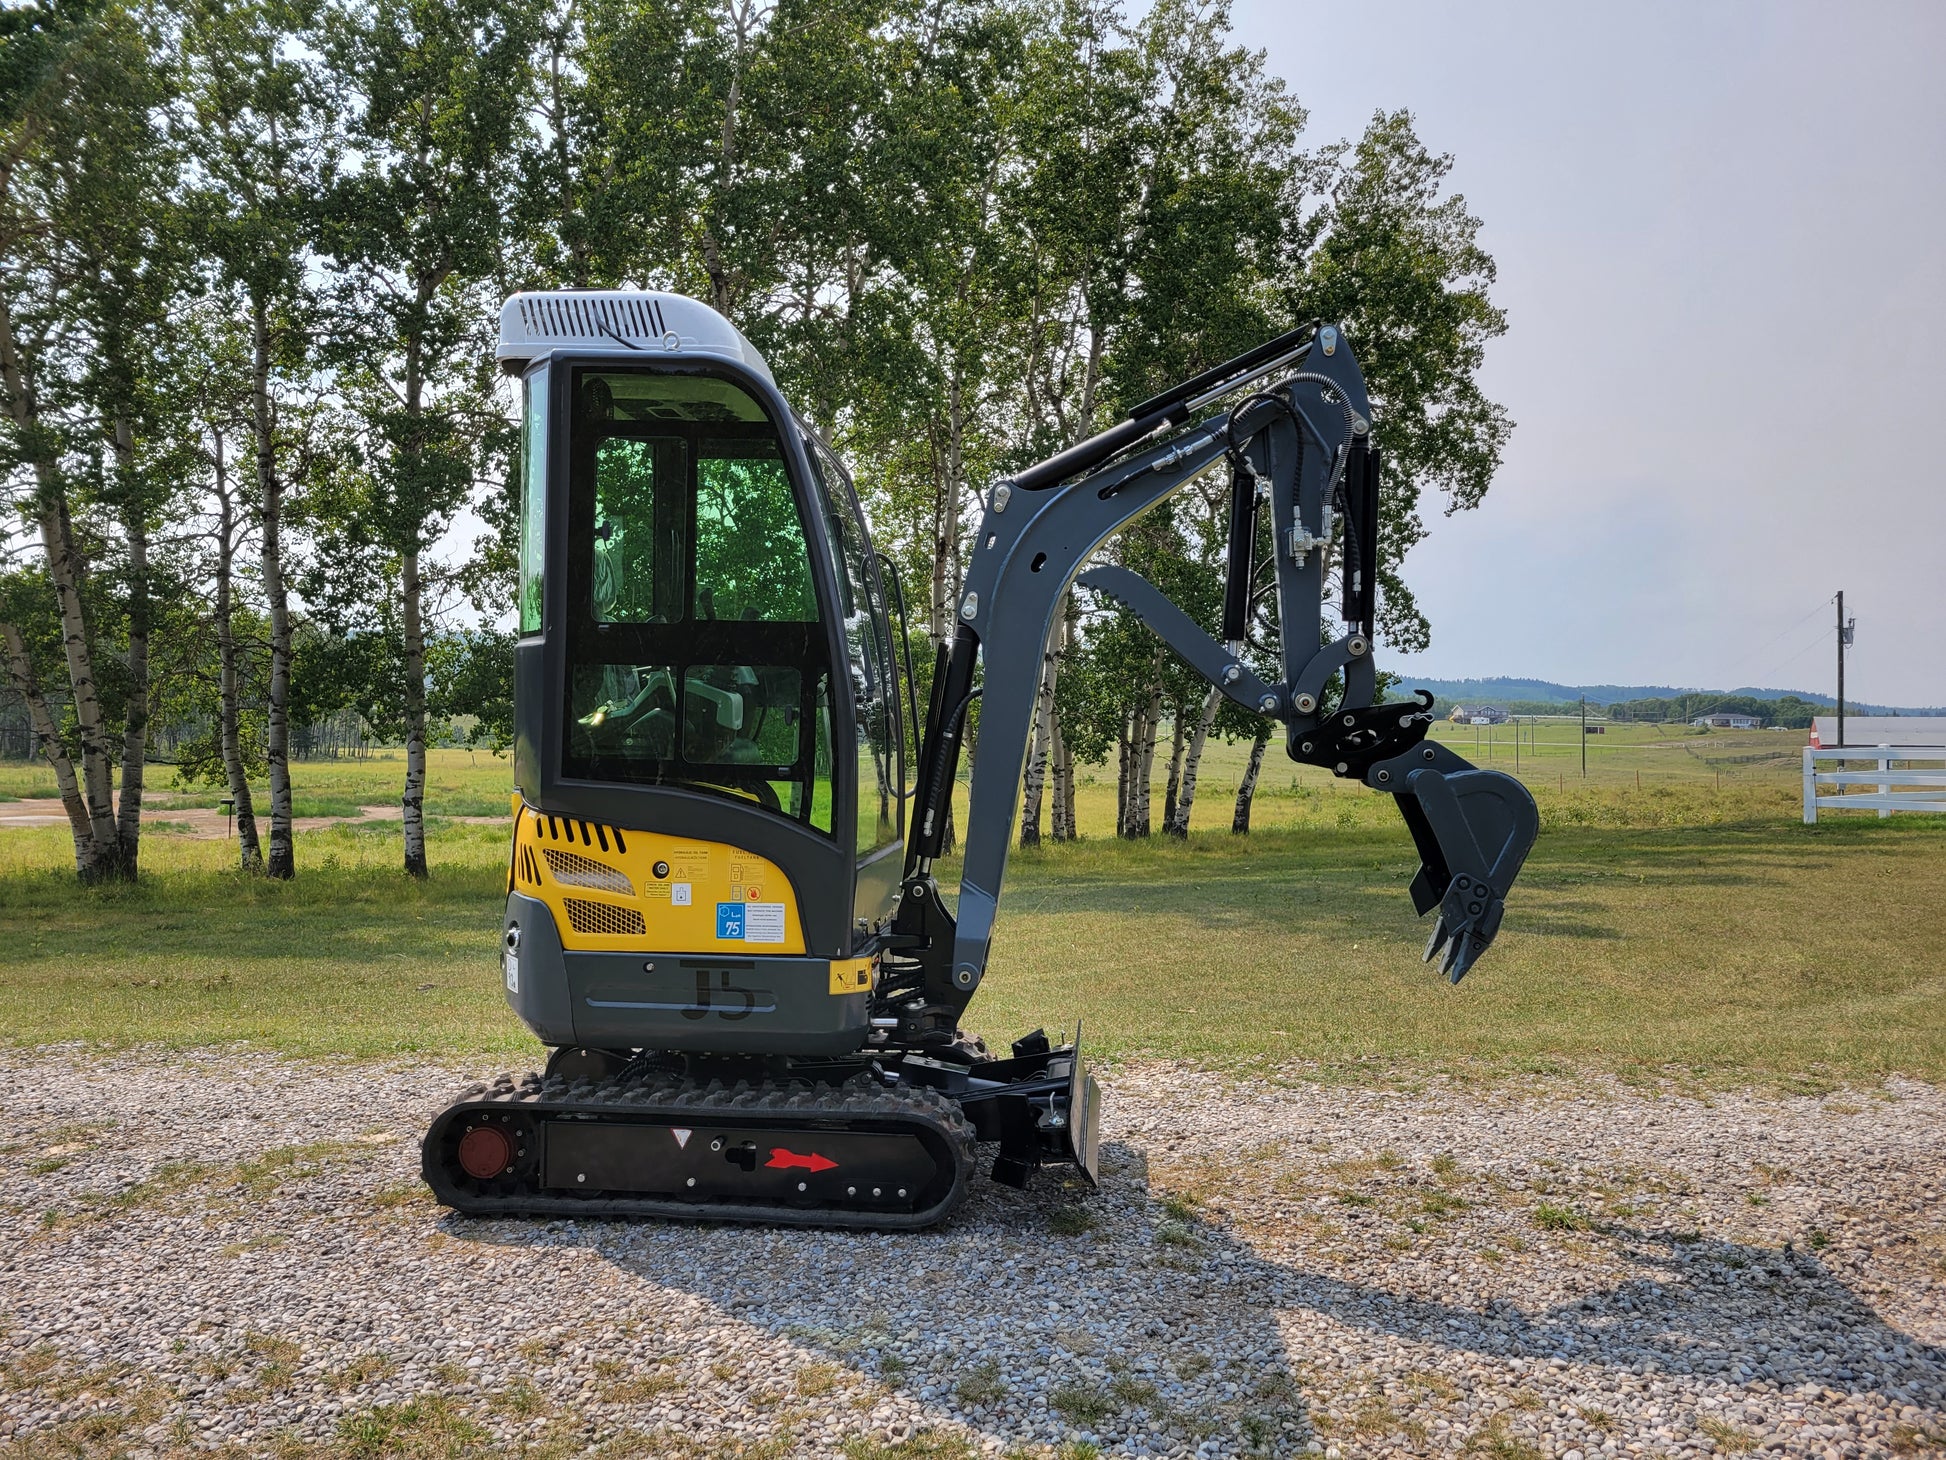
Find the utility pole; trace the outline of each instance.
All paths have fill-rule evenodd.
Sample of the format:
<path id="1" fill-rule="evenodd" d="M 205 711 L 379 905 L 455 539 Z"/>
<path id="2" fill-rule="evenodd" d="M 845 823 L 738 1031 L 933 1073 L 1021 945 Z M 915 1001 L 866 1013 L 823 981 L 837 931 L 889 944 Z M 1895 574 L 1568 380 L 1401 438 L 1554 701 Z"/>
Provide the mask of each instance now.
<path id="1" fill-rule="evenodd" d="M 1584 780 L 1587 774 L 1587 703 L 1585 693 L 1581 698 L 1580 720 L 1581 724 L 1581 773 Z"/>
<path id="2" fill-rule="evenodd" d="M 1847 621 L 1844 608 L 1844 593 L 1841 589 L 1836 595 L 1837 615 L 1837 747 L 1845 747 L 1845 694 L 1844 681 L 1846 648 L 1852 643 L 1855 631 L 1855 620 Z"/>

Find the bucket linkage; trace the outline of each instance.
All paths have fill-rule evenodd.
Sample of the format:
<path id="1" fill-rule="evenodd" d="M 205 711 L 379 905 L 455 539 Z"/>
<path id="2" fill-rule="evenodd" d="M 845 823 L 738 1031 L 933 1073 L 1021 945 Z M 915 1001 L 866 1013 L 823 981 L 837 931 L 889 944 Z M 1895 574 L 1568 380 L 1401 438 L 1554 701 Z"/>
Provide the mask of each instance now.
<path id="1" fill-rule="evenodd" d="M 1439 969 L 1456 984 L 1491 944 L 1501 924 L 1506 898 L 1537 836 L 1539 812 L 1526 786 L 1503 772 L 1480 769 L 1447 747 L 1426 738 L 1432 722 L 1432 694 L 1421 689 L 1418 707 L 1392 703 L 1337 710 L 1312 730 L 1291 732 L 1292 757 L 1393 794 L 1422 861 L 1409 892 L 1420 916 L 1437 910 L 1438 916 L 1424 955 L 1427 962 L 1440 958 Z"/>

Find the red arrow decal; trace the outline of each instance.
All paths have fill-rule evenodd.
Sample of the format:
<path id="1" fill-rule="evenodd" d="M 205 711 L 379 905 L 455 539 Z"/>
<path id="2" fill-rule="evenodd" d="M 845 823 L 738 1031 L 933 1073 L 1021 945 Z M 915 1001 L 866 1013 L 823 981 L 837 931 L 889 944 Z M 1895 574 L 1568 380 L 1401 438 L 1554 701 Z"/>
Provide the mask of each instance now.
<path id="1" fill-rule="evenodd" d="M 835 1169 L 838 1163 L 817 1153 L 799 1154 L 783 1148 L 773 1148 L 770 1159 L 765 1163 L 767 1168 L 802 1168 L 815 1173 Z"/>

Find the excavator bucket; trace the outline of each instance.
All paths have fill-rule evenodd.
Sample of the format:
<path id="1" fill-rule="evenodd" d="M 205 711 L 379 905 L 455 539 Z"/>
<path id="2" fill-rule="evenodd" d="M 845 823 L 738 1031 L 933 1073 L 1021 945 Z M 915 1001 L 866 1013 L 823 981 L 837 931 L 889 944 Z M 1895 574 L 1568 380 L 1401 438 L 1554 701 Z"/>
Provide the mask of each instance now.
<path id="1" fill-rule="evenodd" d="M 1441 972 L 1457 983 L 1492 942 L 1500 927 L 1506 898 L 1534 842 L 1539 818 L 1532 796 L 1520 782 L 1504 773 L 1478 769 L 1443 747 L 1427 745 L 1389 765 L 1380 783 L 1404 784 L 1393 793 L 1420 854 L 1421 866 L 1409 889 L 1418 914 L 1438 913 L 1424 956 L 1428 963 L 1438 957 Z"/>

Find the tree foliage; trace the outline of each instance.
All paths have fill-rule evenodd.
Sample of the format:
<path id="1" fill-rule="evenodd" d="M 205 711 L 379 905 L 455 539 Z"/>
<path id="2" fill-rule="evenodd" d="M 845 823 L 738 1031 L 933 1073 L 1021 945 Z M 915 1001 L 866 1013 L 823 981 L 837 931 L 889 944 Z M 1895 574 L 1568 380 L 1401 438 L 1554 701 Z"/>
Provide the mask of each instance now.
<path id="1" fill-rule="evenodd" d="M 0 10 L 0 463 L 15 510 L 0 603 L 11 682 L 38 704 L 41 753 L 61 764 L 83 872 L 133 875 L 142 763 L 160 746 L 249 805 L 252 779 L 270 778 L 269 871 L 292 874 L 287 758 L 295 727 L 348 712 L 407 745 L 404 866 L 423 873 L 423 748 L 441 739 L 503 745 L 509 732 L 515 402 L 490 367 L 495 307 L 514 288 L 656 286 L 708 300 L 755 340 L 806 417 L 851 459 L 882 549 L 909 588 L 915 629 L 947 634 L 985 484 L 1103 427 L 1134 401 L 1308 318 L 1339 320 L 1361 352 L 1387 454 L 1380 629 L 1399 648 L 1424 648 L 1432 631 L 1400 573 L 1430 500 L 1466 511 L 1487 492 L 1512 426 L 1476 383 L 1486 344 L 1505 328 L 1477 221 L 1405 111 L 1377 113 L 1359 138 L 1310 146 L 1300 102 L 1232 32 L 1226 0 L 1160 0 L 1136 16 L 1109 0 L 41 0 Z M 1118 759 L 1127 832 L 1150 829 L 1149 766 L 1167 762 L 1164 826 L 1183 831 L 1203 737 L 1257 732 L 1118 608 L 1083 597 L 1063 605 L 1029 763 L 1033 835 L 1046 781 L 1056 835 L 1072 835 L 1072 764 Z M 1204 482 L 1107 545 L 1213 629 L 1220 599 L 1225 492 Z M 734 490 L 721 512 L 724 553 L 761 527 Z M 1263 592 L 1247 654 L 1268 669 L 1277 636 Z"/>

